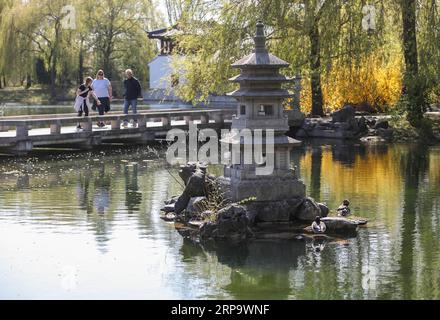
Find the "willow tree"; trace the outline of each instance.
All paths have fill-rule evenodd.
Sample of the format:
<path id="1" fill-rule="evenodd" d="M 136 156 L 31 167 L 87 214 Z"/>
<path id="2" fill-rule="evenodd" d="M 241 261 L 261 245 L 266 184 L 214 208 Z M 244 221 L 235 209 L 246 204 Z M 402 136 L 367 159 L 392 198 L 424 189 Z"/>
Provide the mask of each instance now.
<path id="1" fill-rule="evenodd" d="M 321 56 L 320 41 L 321 43 L 319 25 L 324 7 L 329 6 L 329 1 L 306 0 L 305 3 L 305 18 L 304 27 L 310 42 L 310 51 L 309 55 L 311 83 L 312 101 L 312 115 L 324 115 L 323 106 L 323 97 L 321 83 Z"/>
<path id="2" fill-rule="evenodd" d="M 3 33 L 0 33 L 0 82 L 0 89 L 2 86 L 6 86 L 5 74 L 6 70 L 7 53 L 8 51 L 7 46 L 7 42 L 5 38 L 5 33 L 6 27 L 9 23 L 4 21 L 7 16 L 7 12 L 12 5 L 12 1 L 5 1 L 0 1 L 0 29 Z"/>
<path id="3" fill-rule="evenodd" d="M 426 139 L 432 139 L 433 136 L 431 124 L 428 120 L 423 117 L 427 107 L 426 90 L 426 84 L 425 77 L 419 73 L 417 30 L 416 26 L 417 22 L 416 5 L 416 0 L 400 0 L 402 19 L 402 43 L 405 61 L 405 74 L 404 78 L 406 99 L 406 106 L 408 114 L 407 119 L 412 126 L 418 129 L 422 137 Z"/>
<path id="4" fill-rule="evenodd" d="M 173 25 L 181 18 L 183 6 L 185 1 L 183 0 L 164 0 L 164 4 L 165 4 L 168 21 L 169 25 Z"/>
<path id="5" fill-rule="evenodd" d="M 258 7 L 252 0 L 238 1 L 185 2 L 182 11 L 181 17 L 178 23 L 181 33 L 177 37 L 177 48 L 174 63 L 175 68 L 184 72 L 186 81 L 180 82 L 176 92 L 184 99 L 193 103 L 206 100 L 209 94 L 216 93 L 221 94 L 231 91 L 233 87 L 227 80 L 233 73 L 230 64 L 252 48 L 251 40 L 258 12 Z M 185 59 L 178 59 L 183 52 Z"/>
<path id="6" fill-rule="evenodd" d="M 27 9 L 39 14 L 39 25 L 29 33 L 25 31 L 21 30 L 25 35 L 29 37 L 34 41 L 45 57 L 49 67 L 50 79 L 50 89 L 51 97 L 55 98 L 57 93 L 56 89 L 56 85 L 58 61 L 63 54 L 63 42 L 66 32 L 63 27 L 62 21 L 67 14 L 61 9 L 71 3 L 69 0 L 47 0 L 43 1 L 38 1 L 35 5 L 37 7 Z"/>
<path id="7" fill-rule="evenodd" d="M 104 69 L 108 77 L 112 79 L 117 64 L 122 58 L 127 57 L 132 53 L 137 51 L 138 46 L 144 43 L 151 46 L 145 32 L 148 27 L 155 24 L 155 9 L 152 1 L 148 0 L 144 1 L 130 0 L 103 0 L 94 2 L 86 1 L 84 5 L 87 13 L 86 26 L 90 33 L 91 37 L 89 42 L 94 52 L 97 64 L 100 68 Z"/>
<path id="8" fill-rule="evenodd" d="M 256 20 L 263 20 L 265 24 L 269 48 L 273 53 L 292 64 L 286 73 L 291 76 L 301 73 L 307 77 L 310 88 L 312 105 L 311 111 L 312 115 L 323 115 L 323 75 L 335 65 L 334 61 L 348 57 L 347 61 L 360 60 L 359 50 L 365 52 L 374 47 L 379 37 L 373 33 L 362 32 L 363 1 L 348 2 L 343 0 L 248 0 L 242 1 L 235 0 L 214 2 L 206 1 L 193 1 L 183 7 L 179 25 L 184 32 L 178 39 L 179 45 L 186 54 L 187 58 L 185 63 L 186 81 L 177 91 L 188 100 L 206 98 L 209 93 L 225 93 L 230 87 L 226 80 L 232 73 L 228 64 L 250 51 Z"/>
<path id="9" fill-rule="evenodd" d="M 418 54 L 419 58 L 419 72 L 421 72 L 426 80 L 426 87 L 428 98 L 430 102 L 440 104 L 440 45 L 440 2 L 433 0 L 423 0 L 418 2 L 417 27 Z"/>
<path id="10" fill-rule="evenodd" d="M 63 29 L 62 22 L 66 14 L 62 9 L 71 2 L 67 0 L 31 0 L 21 3 L 14 3 L 13 9 L 9 13 L 9 26 L 6 26 L 13 35 L 9 42 L 11 54 L 16 54 L 20 52 L 29 52 L 32 58 L 41 57 L 44 61 L 49 71 L 50 77 L 50 86 L 52 99 L 56 96 L 56 89 L 57 71 L 59 59 L 62 55 L 63 39 Z M 26 45 L 17 52 L 18 43 L 25 43 Z M 27 64 L 27 68 L 32 70 L 32 67 Z M 36 59 L 29 59 L 33 62 Z"/>
<path id="11" fill-rule="evenodd" d="M 10 75 L 14 80 L 38 73 L 40 76 L 35 78 L 42 84 L 50 85 L 52 98 L 61 86 L 70 87 L 73 83 L 81 82 L 85 74 L 98 68 L 105 68 L 110 77 L 114 71 L 129 67 L 135 69 L 145 77 L 148 73 L 146 61 L 154 56 L 154 43 L 148 40 L 146 31 L 156 27 L 160 18 L 152 0 L 137 1 L 107 0 L 98 0 L 92 3 L 86 0 L 30 0 L 25 2 L 8 0 L 1 3 L 0 28 L 0 74 L 4 77 Z"/>
<path id="12" fill-rule="evenodd" d="M 20 8 L 18 7 L 16 2 L 6 0 L 6 1 L 1 2 L 0 7 L 0 80 L 5 87 L 7 84 L 7 77 L 10 83 L 21 82 L 23 79 L 23 75 L 29 70 L 31 57 L 32 54 L 29 49 L 29 40 L 24 38 L 16 32 L 15 25 L 20 22 L 16 17 L 20 12 Z"/>
<path id="13" fill-rule="evenodd" d="M 237 0 L 225 1 L 201 1 L 185 2 L 182 11 L 181 17 L 178 23 L 181 33 L 177 38 L 178 48 L 177 52 L 185 54 L 185 59 L 176 59 L 176 68 L 183 69 L 185 74 L 185 80 L 177 89 L 178 94 L 186 100 L 195 102 L 207 99 L 209 94 L 222 94 L 232 90 L 233 86 L 226 80 L 234 74 L 230 64 L 252 50 L 255 25 L 258 20 L 263 20 L 266 26 L 269 49 L 282 58 L 288 57 L 295 61 L 296 54 L 293 50 L 276 50 L 279 45 L 286 45 L 279 38 L 291 33 L 286 29 L 277 27 L 284 23 L 284 18 L 279 16 L 279 12 L 288 11 L 287 1 L 251 0 Z M 294 66 L 288 72 L 294 72 Z"/>

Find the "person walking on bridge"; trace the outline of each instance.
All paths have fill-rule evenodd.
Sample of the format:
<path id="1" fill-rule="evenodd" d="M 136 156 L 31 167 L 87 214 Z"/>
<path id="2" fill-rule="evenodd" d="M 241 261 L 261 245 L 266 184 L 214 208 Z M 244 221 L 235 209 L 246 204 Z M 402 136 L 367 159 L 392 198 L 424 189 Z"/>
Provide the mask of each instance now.
<path id="1" fill-rule="evenodd" d="M 124 81 L 124 114 L 128 115 L 128 111 L 131 104 L 133 114 L 137 114 L 137 98 L 141 96 L 142 91 L 140 83 L 138 79 L 134 77 L 133 72 L 130 68 L 125 71 L 126 78 Z M 123 126 L 126 127 L 128 126 L 128 120 L 126 117 L 124 120 Z M 136 126 L 137 120 L 136 122 L 136 118 L 133 123 L 133 126 Z"/>
<path id="2" fill-rule="evenodd" d="M 103 115 L 109 111 L 110 111 L 110 104 L 112 100 L 112 87 L 111 83 L 104 75 L 104 70 L 98 70 L 95 80 L 93 80 L 92 84 L 92 88 L 101 103 L 100 105 L 94 105 L 94 110 L 98 109 L 99 115 Z M 100 127 L 104 127 L 106 125 L 102 121 L 98 121 L 97 125 Z"/>
<path id="3" fill-rule="evenodd" d="M 98 98 L 93 91 L 91 86 L 93 81 L 92 77 L 87 77 L 84 82 L 84 83 L 79 86 L 76 93 L 77 97 L 76 96 L 74 108 L 78 113 L 78 117 L 82 117 L 83 113 L 86 118 L 89 114 L 89 100 L 90 96 L 94 98 L 95 103 L 99 106 L 101 104 Z M 78 130 L 82 129 L 82 128 L 79 122 L 76 129 Z"/>

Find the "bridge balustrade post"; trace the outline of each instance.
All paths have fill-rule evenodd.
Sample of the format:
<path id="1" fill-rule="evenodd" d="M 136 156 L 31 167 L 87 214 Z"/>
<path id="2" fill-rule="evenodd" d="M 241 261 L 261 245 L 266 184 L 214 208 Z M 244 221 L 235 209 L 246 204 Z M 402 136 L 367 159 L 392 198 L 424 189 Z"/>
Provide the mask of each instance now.
<path id="1" fill-rule="evenodd" d="M 163 116 L 165 117 L 161 117 L 162 126 L 165 127 L 167 127 L 171 125 L 171 121 L 170 116 Z"/>
<path id="2" fill-rule="evenodd" d="M 186 116 L 184 116 L 185 124 L 189 124 L 193 121 L 193 117 L 190 115 Z"/>
<path id="3" fill-rule="evenodd" d="M 14 146 L 9 150 L 13 153 L 19 155 L 24 155 L 31 151 L 33 147 L 33 142 L 27 138 L 29 137 L 28 130 L 28 126 L 26 122 L 24 122 L 17 125 L 16 126 L 16 136 L 17 140 L 15 146 Z"/>
<path id="4" fill-rule="evenodd" d="M 111 130 L 120 130 L 121 122 L 120 118 L 116 118 L 118 119 L 111 120 Z"/>
<path id="5" fill-rule="evenodd" d="M 58 121 L 55 123 L 50 124 L 50 134 L 60 134 L 61 132 L 61 125 Z"/>
<path id="6" fill-rule="evenodd" d="M 137 120 L 138 124 L 138 128 L 141 130 L 146 130 L 148 118 L 145 116 L 140 116 Z"/>
<path id="7" fill-rule="evenodd" d="M 205 124 L 209 123 L 209 115 L 207 114 L 202 114 L 201 117 L 201 123 L 204 124 Z"/>
<path id="8" fill-rule="evenodd" d="M 92 132 L 92 120 L 91 122 L 90 118 L 84 118 L 84 121 L 82 122 L 83 130 L 86 132 Z"/>
<path id="9" fill-rule="evenodd" d="M 28 137 L 28 127 L 26 123 L 27 122 L 23 122 L 23 123 L 16 126 L 16 134 L 17 138 L 23 138 Z"/>
<path id="10" fill-rule="evenodd" d="M 213 114 L 213 118 L 215 122 L 215 123 L 219 123 L 223 124 L 224 122 L 224 116 L 222 112 L 217 112 Z"/>

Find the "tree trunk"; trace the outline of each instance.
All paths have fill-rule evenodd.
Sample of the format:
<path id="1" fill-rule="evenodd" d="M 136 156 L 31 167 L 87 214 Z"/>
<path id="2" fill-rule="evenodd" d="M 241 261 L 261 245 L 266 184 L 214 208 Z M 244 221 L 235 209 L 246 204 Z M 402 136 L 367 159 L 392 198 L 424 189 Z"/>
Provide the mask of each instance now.
<path id="1" fill-rule="evenodd" d="M 113 52 L 112 43 L 112 38 L 110 38 L 108 44 L 107 42 L 106 48 L 104 54 L 103 60 L 104 64 L 104 71 L 105 73 L 107 78 L 112 79 L 112 73 L 111 56 Z"/>
<path id="2" fill-rule="evenodd" d="M 79 84 L 83 83 L 84 77 L 84 61 L 83 44 L 83 40 L 81 40 L 80 48 L 79 52 L 78 71 L 78 82 Z"/>
<path id="3" fill-rule="evenodd" d="M 402 16 L 403 38 L 403 46 L 406 69 L 406 73 L 416 76 L 418 73 L 418 56 L 416 36 L 416 0 L 401 0 Z"/>
<path id="4" fill-rule="evenodd" d="M 425 88 L 424 81 L 419 77 L 418 70 L 418 54 L 416 34 L 416 0 L 401 0 L 402 20 L 402 35 L 403 47 L 406 71 L 405 72 L 404 83 L 408 101 L 408 114 L 407 119 L 413 127 L 420 128 L 422 127 L 424 108 L 426 107 L 426 103 L 424 94 Z"/>
<path id="5" fill-rule="evenodd" d="M 56 65 L 56 61 L 55 56 L 52 58 L 50 70 L 50 86 L 51 98 L 55 98 L 56 96 L 56 69 L 55 71 Z"/>
<path id="6" fill-rule="evenodd" d="M 323 97 L 321 83 L 321 76 L 320 49 L 320 44 L 319 31 L 317 21 L 313 21 L 312 25 L 309 31 L 310 49 L 310 57 L 309 55 L 311 74 L 311 81 L 312 103 L 312 115 L 324 116 L 323 107 Z"/>
<path id="7" fill-rule="evenodd" d="M 50 78 L 51 94 L 51 98 L 54 99 L 56 98 L 56 75 L 57 77 L 56 68 L 57 64 L 58 52 L 60 33 L 60 21 L 57 20 L 55 23 L 55 35 L 54 44 L 50 66 Z"/>
<path id="8" fill-rule="evenodd" d="M 29 89 L 31 87 L 32 83 L 32 79 L 30 74 L 28 73 L 26 76 L 26 89 Z"/>
<path id="9" fill-rule="evenodd" d="M 112 78 L 112 72 L 109 59 L 107 55 L 106 57 L 105 55 L 103 63 L 103 67 L 105 74 L 106 77 L 110 79 Z"/>

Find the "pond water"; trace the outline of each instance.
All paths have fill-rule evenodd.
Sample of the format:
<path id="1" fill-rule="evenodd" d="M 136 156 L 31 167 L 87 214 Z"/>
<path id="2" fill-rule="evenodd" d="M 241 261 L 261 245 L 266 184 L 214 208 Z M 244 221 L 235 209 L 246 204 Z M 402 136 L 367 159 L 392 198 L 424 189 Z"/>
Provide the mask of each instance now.
<path id="1" fill-rule="evenodd" d="M 180 192 L 181 188 L 175 181 L 177 169 L 168 167 L 151 149 L 144 147 L 115 150 L 104 150 L 92 153 L 68 153 L 51 156 L 37 155 L 26 158 L 0 158 L 0 298 L 56 298 L 215 299 L 440 299 L 440 148 L 406 145 L 365 146 L 321 142 L 306 145 L 294 151 L 293 162 L 298 166 L 309 195 L 327 204 L 334 210 L 344 198 L 349 198 L 354 214 L 370 219 L 367 229 L 363 227 L 355 238 L 316 244 L 308 241 L 257 241 L 244 245 L 201 246 L 184 241 L 171 224 L 159 219 L 159 210 L 165 199 Z M 218 173 L 220 168 L 211 168 Z"/>
<path id="2" fill-rule="evenodd" d="M 76 113 L 73 107 L 73 103 L 60 104 L 54 105 L 26 105 L 15 103 L 10 103 L 6 104 L 0 104 L 0 116 L 14 116 L 27 115 L 50 114 L 59 114 L 70 113 L 74 114 Z M 167 108 L 188 108 L 192 106 L 186 105 L 180 105 L 154 104 L 150 105 L 139 102 L 138 106 L 138 110 L 162 109 Z M 113 101 L 111 105 L 111 110 L 116 111 L 123 112 L 123 101 Z"/>

